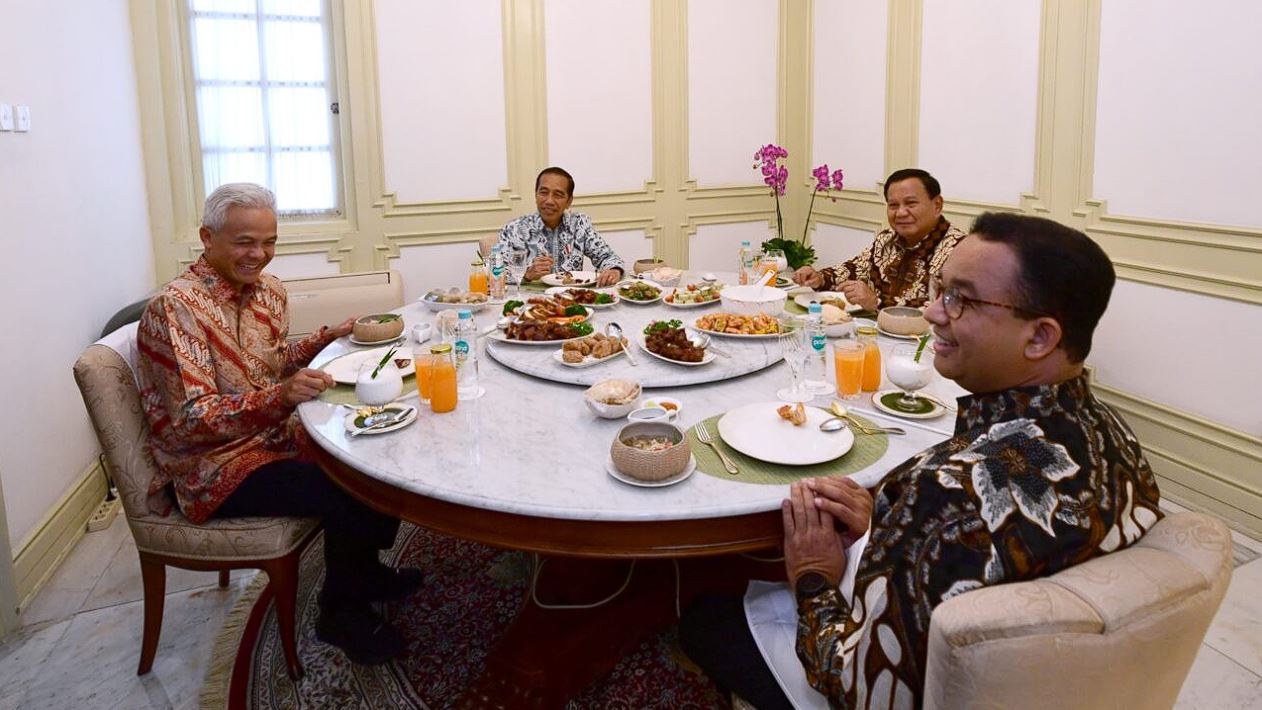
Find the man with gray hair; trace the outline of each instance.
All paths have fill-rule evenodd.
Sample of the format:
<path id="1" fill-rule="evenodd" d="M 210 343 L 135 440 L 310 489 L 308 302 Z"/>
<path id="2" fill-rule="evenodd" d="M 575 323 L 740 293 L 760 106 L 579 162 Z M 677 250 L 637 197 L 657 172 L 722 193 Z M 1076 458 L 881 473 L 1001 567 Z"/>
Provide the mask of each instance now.
<path id="1" fill-rule="evenodd" d="M 293 412 L 298 404 L 313 399 L 334 383 L 329 373 L 304 367 L 325 345 L 351 331 L 354 318 L 288 344 L 287 294 L 279 279 L 263 271 L 274 256 L 277 233 L 275 198 L 267 188 L 247 183 L 223 184 L 207 198 L 199 235 L 205 250 L 200 258 L 152 299 L 140 321 L 138 335 L 140 395 L 151 433 L 151 449 L 159 472 L 151 483 L 150 494 L 171 486 L 182 513 L 194 524 L 212 518 L 284 515 L 320 517 L 324 520 L 326 579 L 321 595 L 317 637 L 342 648 L 354 663 L 381 664 L 404 650 L 403 637 L 372 609 L 369 602 L 402 598 L 418 589 L 423 575 L 415 568 L 395 570 L 380 563 L 376 551 L 392 546 L 399 522 L 368 508 L 336 486 L 306 454 L 311 445 Z"/>

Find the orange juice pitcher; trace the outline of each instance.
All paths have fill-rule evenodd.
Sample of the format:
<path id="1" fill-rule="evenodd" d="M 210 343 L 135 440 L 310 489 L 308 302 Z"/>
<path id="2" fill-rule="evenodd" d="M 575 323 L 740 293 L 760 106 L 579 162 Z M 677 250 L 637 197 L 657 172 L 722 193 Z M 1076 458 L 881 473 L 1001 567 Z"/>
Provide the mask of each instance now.
<path id="1" fill-rule="evenodd" d="M 448 343 L 432 346 L 430 350 L 431 356 L 431 361 L 429 365 L 429 378 L 430 402 L 431 410 L 435 413 L 442 413 L 449 412 L 455 409 L 458 401 L 456 371 L 452 357 L 452 345 Z"/>

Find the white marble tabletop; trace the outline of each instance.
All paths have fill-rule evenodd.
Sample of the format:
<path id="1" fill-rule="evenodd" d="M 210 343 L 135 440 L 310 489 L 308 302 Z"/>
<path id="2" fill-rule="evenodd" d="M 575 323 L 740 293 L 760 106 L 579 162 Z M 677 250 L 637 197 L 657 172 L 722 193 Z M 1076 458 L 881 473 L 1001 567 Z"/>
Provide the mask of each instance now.
<path id="1" fill-rule="evenodd" d="M 348 466 L 403 490 L 456 504 L 522 515 L 583 520 L 679 520 L 729 516 L 776 510 L 788 486 L 741 483 L 738 477 L 715 477 L 699 471 L 680 484 L 659 488 L 640 488 L 621 483 L 605 473 L 610 444 L 625 420 L 598 419 L 583 403 L 583 387 L 531 377 L 509 369 L 482 354 L 479 377 L 486 392 L 481 398 L 461 402 L 453 412 L 435 415 L 423 404 L 416 422 L 398 431 L 349 439 L 343 423 L 349 408 L 315 400 L 299 406 L 300 418 L 316 443 Z M 678 422 L 682 428 L 746 403 L 776 400 L 776 390 L 788 384 L 788 367 L 778 364 L 741 377 L 706 384 L 655 389 L 646 396 L 672 396 L 683 402 Z M 872 486 L 890 469 L 917 452 L 949 436 L 955 415 L 911 422 L 876 412 L 866 394 L 851 407 L 881 423 L 904 427 L 908 435 L 891 437 L 887 453 L 876 463 L 852 476 L 863 485 Z M 646 306 L 620 304 L 597 317 L 604 322 L 616 318 L 625 326 L 688 313 L 688 318 L 718 309 L 679 310 L 660 304 Z M 409 334 L 416 323 L 433 323 L 435 314 L 416 302 L 401 309 Z M 964 392 L 953 383 L 938 376 L 926 391 L 949 403 Z M 316 367 L 357 348 L 343 337 L 329 346 L 311 363 Z M 489 307 L 475 317 L 483 328 L 493 325 L 498 312 Z M 885 352 L 897 342 L 882 336 L 878 341 Z M 825 407 L 834 397 L 821 395 L 812 404 Z M 735 340 L 721 340 L 725 350 Z M 416 346 L 410 335 L 403 345 Z"/>

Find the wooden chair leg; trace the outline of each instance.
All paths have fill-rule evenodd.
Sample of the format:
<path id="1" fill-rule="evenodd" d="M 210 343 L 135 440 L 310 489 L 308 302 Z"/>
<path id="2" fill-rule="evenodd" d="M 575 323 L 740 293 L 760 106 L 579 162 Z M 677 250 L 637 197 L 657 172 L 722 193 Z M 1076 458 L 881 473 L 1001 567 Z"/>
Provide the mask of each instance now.
<path id="1" fill-rule="evenodd" d="M 286 556 L 270 561 L 263 568 L 268 575 L 277 609 L 277 619 L 288 671 L 291 680 L 298 681 L 304 673 L 296 648 L 296 599 L 299 565 L 299 550 Z"/>
<path id="2" fill-rule="evenodd" d="M 161 630 L 165 597 L 165 563 L 148 558 L 142 551 L 140 558 L 144 595 L 144 612 L 142 646 L 137 675 L 145 675 L 151 670 Z"/>
<path id="3" fill-rule="evenodd" d="M 229 585 L 230 577 L 230 570 L 220 570 L 218 574 L 218 586 L 221 588 L 225 588 Z"/>

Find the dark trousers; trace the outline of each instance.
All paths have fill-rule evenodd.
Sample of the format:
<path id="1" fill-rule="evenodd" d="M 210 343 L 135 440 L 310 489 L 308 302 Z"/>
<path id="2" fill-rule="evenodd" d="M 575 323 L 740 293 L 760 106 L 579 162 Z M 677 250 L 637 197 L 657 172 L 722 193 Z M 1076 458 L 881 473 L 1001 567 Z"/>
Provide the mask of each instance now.
<path id="1" fill-rule="evenodd" d="M 374 511 L 341 489 L 315 464 L 289 459 L 269 463 L 250 473 L 213 515 L 220 517 L 290 516 L 322 518 L 324 523 L 324 552 L 326 576 L 321 603 L 326 607 L 353 603 L 363 597 L 362 580 L 380 565 L 377 550 L 392 547 L 399 525 L 399 520 Z"/>
<path id="2" fill-rule="evenodd" d="M 742 597 L 733 595 L 705 595 L 700 597 L 687 608 L 680 619 L 680 643 L 685 652 L 725 694 L 733 692 L 760 710 L 792 709 L 793 707 L 768 667 L 748 627 Z"/>

